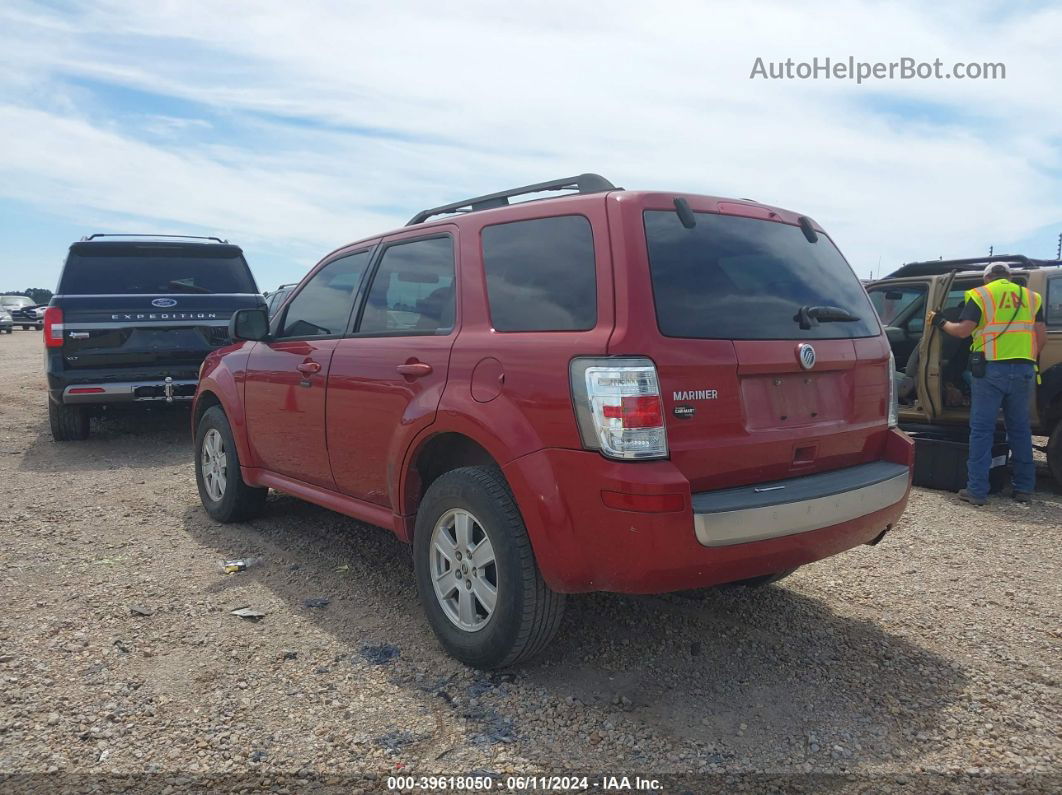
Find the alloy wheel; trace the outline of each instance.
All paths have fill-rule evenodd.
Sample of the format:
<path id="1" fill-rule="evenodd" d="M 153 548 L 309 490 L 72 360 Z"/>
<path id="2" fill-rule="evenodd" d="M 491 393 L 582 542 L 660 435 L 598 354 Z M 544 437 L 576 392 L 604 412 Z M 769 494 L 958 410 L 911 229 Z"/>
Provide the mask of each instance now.
<path id="1" fill-rule="evenodd" d="M 223 438 L 217 429 L 210 428 L 203 437 L 201 464 L 203 480 L 207 493 L 211 500 L 217 502 L 223 498 L 227 483 L 226 451 Z"/>
<path id="2" fill-rule="evenodd" d="M 451 622 L 464 631 L 474 632 L 485 628 L 496 608 L 498 581 L 498 570 L 492 545 L 482 525 L 474 515 L 462 509 L 454 509 L 446 512 L 435 525 L 432 534 L 430 550 L 430 572 L 435 594 L 443 611 Z"/>

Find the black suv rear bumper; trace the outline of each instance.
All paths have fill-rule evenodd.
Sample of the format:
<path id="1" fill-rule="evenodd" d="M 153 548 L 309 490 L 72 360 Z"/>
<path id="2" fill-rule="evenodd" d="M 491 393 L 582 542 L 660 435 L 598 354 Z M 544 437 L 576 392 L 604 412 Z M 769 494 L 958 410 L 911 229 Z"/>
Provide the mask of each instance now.
<path id="1" fill-rule="evenodd" d="M 50 399 L 60 404 L 92 404 L 189 401 L 193 399 L 198 385 L 199 365 L 191 365 L 150 368 L 133 367 L 115 368 L 90 368 L 76 369 L 64 368 L 61 358 L 49 351 L 46 370 Z"/>

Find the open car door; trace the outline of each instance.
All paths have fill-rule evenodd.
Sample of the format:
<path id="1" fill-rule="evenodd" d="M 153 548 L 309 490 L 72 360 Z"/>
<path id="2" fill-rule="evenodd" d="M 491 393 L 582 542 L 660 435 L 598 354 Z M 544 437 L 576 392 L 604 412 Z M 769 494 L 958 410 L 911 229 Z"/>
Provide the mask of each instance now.
<path id="1" fill-rule="evenodd" d="M 946 275 L 934 276 L 930 282 L 926 305 L 927 309 L 925 331 L 919 344 L 919 367 L 920 377 L 916 379 L 916 388 L 919 401 L 930 421 L 938 418 L 943 410 L 943 392 L 941 380 L 941 357 L 942 337 L 946 333 L 929 323 L 929 313 L 942 311 L 958 270 L 953 270 Z"/>

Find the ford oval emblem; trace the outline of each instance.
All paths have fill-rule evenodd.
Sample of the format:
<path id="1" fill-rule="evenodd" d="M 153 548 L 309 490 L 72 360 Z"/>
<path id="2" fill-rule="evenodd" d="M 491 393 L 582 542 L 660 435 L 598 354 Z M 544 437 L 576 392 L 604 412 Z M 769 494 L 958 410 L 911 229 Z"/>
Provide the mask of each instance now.
<path id="1" fill-rule="evenodd" d="M 805 343 L 801 343 L 797 348 L 797 354 L 801 367 L 806 370 L 810 370 L 814 367 L 816 360 L 816 353 L 813 347 L 809 344 Z"/>
<path id="2" fill-rule="evenodd" d="M 174 299 L 168 298 L 158 298 L 151 301 L 152 306 L 159 308 L 170 308 L 176 306 L 178 302 Z"/>

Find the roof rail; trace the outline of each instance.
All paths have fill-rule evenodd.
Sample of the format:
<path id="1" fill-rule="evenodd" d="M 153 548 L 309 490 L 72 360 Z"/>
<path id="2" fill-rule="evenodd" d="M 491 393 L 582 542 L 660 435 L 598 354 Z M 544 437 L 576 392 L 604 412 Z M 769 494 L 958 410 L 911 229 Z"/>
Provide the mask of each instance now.
<path id="1" fill-rule="evenodd" d="M 120 237 L 153 238 L 188 239 L 197 240 L 212 240 L 222 244 L 228 244 L 229 240 L 224 240 L 218 237 L 212 236 L 175 235 L 165 234 L 118 233 L 93 233 L 93 234 L 81 237 L 81 241 L 84 242 L 103 237 Z"/>
<path id="2" fill-rule="evenodd" d="M 899 268 L 883 278 L 889 278 L 932 275 L 946 273 L 952 270 L 964 270 L 968 266 L 984 265 L 995 262 L 1006 262 L 1015 263 L 1023 270 L 1033 270 L 1045 267 L 1054 267 L 1062 264 L 1059 260 L 1050 260 L 1030 258 L 1024 255 L 992 255 L 980 257 L 947 260 L 943 259 L 905 263 Z"/>
<path id="3" fill-rule="evenodd" d="M 539 183 L 476 197 L 421 211 L 414 216 L 405 226 L 410 226 L 422 223 L 433 216 L 454 213 L 465 213 L 505 206 L 510 204 L 509 199 L 518 196 L 546 191 L 572 189 L 581 194 L 597 193 L 619 189 L 604 177 L 593 173 L 585 173 L 576 176 Z"/>

